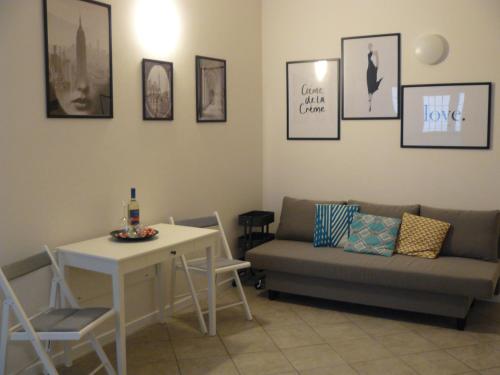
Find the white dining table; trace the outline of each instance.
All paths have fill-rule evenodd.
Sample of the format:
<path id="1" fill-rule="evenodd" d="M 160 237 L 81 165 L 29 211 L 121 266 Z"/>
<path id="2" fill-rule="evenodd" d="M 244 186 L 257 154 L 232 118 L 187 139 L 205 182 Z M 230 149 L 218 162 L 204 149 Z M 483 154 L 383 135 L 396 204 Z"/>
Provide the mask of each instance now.
<path id="1" fill-rule="evenodd" d="M 113 307 L 117 313 L 115 317 L 117 366 L 118 375 L 127 375 L 126 356 L 126 337 L 125 296 L 125 274 L 152 266 L 157 266 L 156 285 L 156 297 L 158 309 L 158 318 L 160 322 L 165 322 L 165 278 L 162 263 L 174 257 L 205 249 L 209 268 L 208 277 L 208 310 L 209 322 L 208 333 L 213 337 L 216 333 L 216 290 L 214 268 L 214 258 L 218 236 L 218 230 L 166 224 L 151 225 L 160 232 L 154 239 L 140 242 L 120 242 L 106 236 L 57 247 L 58 261 L 63 273 L 66 267 L 74 267 L 110 275 L 112 279 Z M 70 362 L 70 348 L 65 347 L 66 363 Z"/>

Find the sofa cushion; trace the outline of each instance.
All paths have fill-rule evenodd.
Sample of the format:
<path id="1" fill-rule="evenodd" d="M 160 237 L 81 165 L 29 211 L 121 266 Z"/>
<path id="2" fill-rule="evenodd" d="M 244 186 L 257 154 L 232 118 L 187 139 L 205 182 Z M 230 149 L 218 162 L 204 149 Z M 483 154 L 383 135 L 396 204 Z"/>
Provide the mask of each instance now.
<path id="1" fill-rule="evenodd" d="M 360 213 L 355 213 L 350 228 L 351 234 L 345 247 L 345 251 L 367 254 L 390 256 L 393 254 L 399 229 L 401 223 L 401 219 L 364 214 Z"/>
<path id="2" fill-rule="evenodd" d="M 301 199 L 297 199 L 289 197 L 284 197 L 283 199 L 280 222 L 277 230 L 276 237 L 277 239 L 286 240 L 291 240 L 311 242 L 313 241 L 315 221 L 316 203 L 337 204 L 343 204 L 346 202 L 338 201 L 320 201 Z"/>
<path id="3" fill-rule="evenodd" d="M 350 233 L 349 228 L 355 213 L 359 210 L 359 206 L 355 205 L 331 204 L 316 204 L 316 212 L 314 232 L 314 247 L 343 247 L 345 244 Z"/>
<path id="4" fill-rule="evenodd" d="M 420 215 L 450 223 L 451 227 L 442 249 L 441 255 L 454 256 L 488 260 L 498 260 L 499 218 L 499 211 L 495 210 L 489 211 L 475 211 L 444 209 L 422 206 Z"/>
<path id="5" fill-rule="evenodd" d="M 421 216 L 404 213 L 396 248 L 396 253 L 407 255 L 433 259 L 437 257 L 441 249 L 451 224 L 445 222 Z"/>
<path id="6" fill-rule="evenodd" d="M 346 204 L 355 204 L 360 206 L 359 212 L 362 213 L 373 215 L 397 218 L 401 219 L 404 212 L 416 215 L 419 215 L 420 211 L 420 207 L 418 204 L 412 205 L 391 205 L 372 203 L 361 201 L 353 200 L 349 200 Z"/>
<path id="7" fill-rule="evenodd" d="M 314 248 L 312 244 L 303 242 L 274 240 L 257 247 L 247 252 L 246 257 L 252 264 L 254 268 L 301 275 L 327 278 L 357 283 L 385 286 L 447 294 L 466 296 L 478 298 L 489 298 L 493 295 L 500 272 L 500 267 L 498 263 L 459 257 L 440 257 L 436 259 L 427 259 L 396 254 L 391 257 L 380 257 L 346 252 L 338 248 Z"/>

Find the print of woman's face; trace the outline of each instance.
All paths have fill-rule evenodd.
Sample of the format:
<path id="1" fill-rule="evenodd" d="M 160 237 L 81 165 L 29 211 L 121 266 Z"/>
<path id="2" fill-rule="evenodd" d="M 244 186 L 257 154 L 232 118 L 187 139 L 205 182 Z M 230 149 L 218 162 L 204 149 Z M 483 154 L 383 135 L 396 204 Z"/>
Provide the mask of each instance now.
<path id="1" fill-rule="evenodd" d="M 73 89 L 67 88 L 56 88 L 55 91 L 59 104 L 65 113 L 69 115 L 91 115 L 99 113 L 99 105 L 98 101 L 99 95 L 97 91 L 87 80 L 80 80 Z"/>

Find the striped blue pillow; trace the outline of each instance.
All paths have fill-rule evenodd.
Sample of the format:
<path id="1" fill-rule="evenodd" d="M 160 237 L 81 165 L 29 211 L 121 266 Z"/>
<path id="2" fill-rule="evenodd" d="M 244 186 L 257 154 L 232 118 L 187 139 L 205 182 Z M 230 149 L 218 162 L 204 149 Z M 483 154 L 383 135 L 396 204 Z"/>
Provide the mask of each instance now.
<path id="1" fill-rule="evenodd" d="M 349 236 L 350 225 L 354 215 L 359 209 L 359 205 L 320 204 L 316 204 L 316 214 L 314 236 L 314 247 L 343 247 Z"/>

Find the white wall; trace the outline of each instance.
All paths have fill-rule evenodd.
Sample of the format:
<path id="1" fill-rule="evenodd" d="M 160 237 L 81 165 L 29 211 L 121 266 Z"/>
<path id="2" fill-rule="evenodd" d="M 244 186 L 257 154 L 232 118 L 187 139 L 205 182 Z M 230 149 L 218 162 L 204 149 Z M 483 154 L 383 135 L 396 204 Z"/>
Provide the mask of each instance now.
<path id="1" fill-rule="evenodd" d="M 500 132 L 493 129 L 491 151 L 400 149 L 400 120 L 354 121 L 341 121 L 341 141 L 286 141 L 286 88 L 285 61 L 321 58 L 341 57 L 340 37 L 400 32 L 402 37 L 401 54 L 401 78 L 403 84 L 484 81 L 500 82 L 500 2 L 496 0 L 377 0 L 265 0 L 263 4 L 262 16 L 263 64 L 264 208 L 279 211 L 283 195 L 311 198 L 346 199 L 352 198 L 383 203 L 419 203 L 451 208 L 480 209 L 500 208 Z M 449 57 L 442 63 L 434 66 L 423 65 L 412 55 L 412 45 L 418 35 L 437 32 L 446 38 L 450 47 Z M 500 100 L 493 88 L 493 128 L 500 122 Z"/>
<path id="2" fill-rule="evenodd" d="M 45 242 L 52 247 L 105 234 L 120 225 L 121 201 L 128 198 L 129 188 L 136 185 L 141 206 L 141 219 L 145 223 L 165 222 L 169 216 L 190 217 L 219 210 L 233 244 L 237 234 L 236 215 L 247 210 L 260 208 L 262 203 L 261 61 L 260 0 L 174 0 L 179 12 L 181 28 L 177 47 L 168 54 L 161 43 L 169 43 L 169 33 L 162 34 L 156 51 L 152 51 L 139 43 L 134 26 L 135 7 L 146 0 L 122 0 L 106 1 L 112 5 L 114 120 L 46 119 L 45 98 L 42 4 L 41 0 L 0 0 L 0 194 L 2 201 L 0 220 L 0 264 L 5 264 L 39 251 Z M 196 124 L 195 119 L 195 54 L 227 59 L 228 122 L 224 124 Z M 174 61 L 175 122 L 142 122 L 140 61 L 143 57 Z M 144 280 L 146 272 L 131 278 L 140 283 L 129 289 L 128 321 L 151 311 L 152 282 Z M 96 300 L 109 301 L 109 280 L 76 273 L 72 276 L 83 279 L 76 293 L 85 301 Z M 21 367 L 23 357 L 14 350 L 9 353 L 10 369 Z M 40 296 L 31 294 L 31 309 L 39 305 Z"/>

